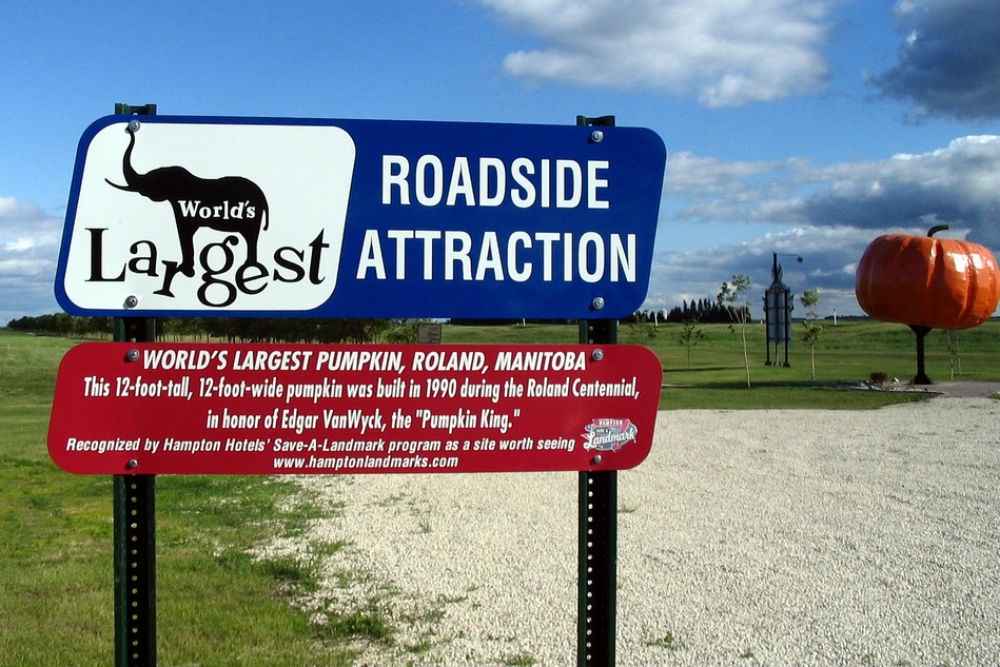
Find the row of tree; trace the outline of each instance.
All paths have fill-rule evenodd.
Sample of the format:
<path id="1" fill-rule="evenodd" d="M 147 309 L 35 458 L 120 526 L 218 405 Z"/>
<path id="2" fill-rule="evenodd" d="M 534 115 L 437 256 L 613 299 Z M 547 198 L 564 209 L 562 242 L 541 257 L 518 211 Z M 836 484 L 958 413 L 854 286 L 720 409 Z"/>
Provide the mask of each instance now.
<path id="1" fill-rule="evenodd" d="M 415 342 L 417 338 L 417 322 L 381 319 L 271 318 L 221 318 L 156 318 L 157 339 L 162 340 L 215 340 L 246 343 L 370 343 L 382 341 L 392 343 Z M 63 336 L 110 338 L 114 331 L 113 317 L 80 317 L 62 313 L 31 317 L 23 317 L 9 322 L 8 327 L 14 330 Z"/>
<path id="2" fill-rule="evenodd" d="M 220 340 L 228 342 L 286 343 L 335 343 L 406 342 L 416 340 L 417 322 L 409 320 L 367 319 L 275 318 L 213 318 L 156 318 L 157 337 L 161 340 Z M 61 313 L 36 316 L 26 316 L 9 322 L 8 327 L 13 330 L 85 338 L 110 338 L 113 334 L 113 317 L 82 317 Z M 672 309 L 665 321 L 661 311 L 641 310 L 619 321 L 624 324 L 655 324 L 661 322 L 735 322 L 730 308 L 708 303 L 708 299 Z M 535 323 L 552 323 L 575 324 L 575 320 L 504 319 L 498 320 L 463 319 L 452 320 L 450 324 L 484 326 Z"/>
<path id="3" fill-rule="evenodd" d="M 734 305 L 722 303 L 717 299 L 713 300 L 706 297 L 700 300 L 684 301 L 682 306 L 675 306 L 666 313 L 665 321 L 677 323 L 695 321 L 705 323 L 731 323 L 739 319 L 739 314 L 734 312 Z M 742 306 L 749 310 L 749 303 Z"/>

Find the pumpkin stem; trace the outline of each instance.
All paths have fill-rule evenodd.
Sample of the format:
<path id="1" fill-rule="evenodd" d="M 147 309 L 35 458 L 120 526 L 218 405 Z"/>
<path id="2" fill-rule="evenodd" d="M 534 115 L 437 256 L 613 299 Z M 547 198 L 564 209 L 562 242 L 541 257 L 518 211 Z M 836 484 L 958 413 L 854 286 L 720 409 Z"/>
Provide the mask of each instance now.
<path id="1" fill-rule="evenodd" d="M 949 225 L 945 224 L 939 224 L 941 225 L 936 225 L 930 228 L 927 233 L 927 237 L 932 237 L 937 233 L 949 229 Z"/>

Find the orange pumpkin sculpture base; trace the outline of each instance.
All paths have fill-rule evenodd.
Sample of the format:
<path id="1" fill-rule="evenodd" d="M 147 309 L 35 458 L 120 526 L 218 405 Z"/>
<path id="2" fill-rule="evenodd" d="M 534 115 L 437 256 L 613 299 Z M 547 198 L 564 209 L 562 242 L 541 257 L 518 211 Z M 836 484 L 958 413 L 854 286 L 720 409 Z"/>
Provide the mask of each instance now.
<path id="1" fill-rule="evenodd" d="M 991 317 L 1000 301 L 1000 270 L 993 254 L 982 245 L 959 240 L 933 238 L 936 232 L 947 229 L 947 224 L 930 228 L 926 236 L 889 234 L 878 237 L 866 249 L 858 265 L 856 276 L 856 296 L 863 310 L 875 319 L 908 324 L 917 336 L 918 371 L 913 383 L 918 384 L 931 384 L 924 371 L 924 337 L 933 328 L 956 330 L 977 326 Z"/>

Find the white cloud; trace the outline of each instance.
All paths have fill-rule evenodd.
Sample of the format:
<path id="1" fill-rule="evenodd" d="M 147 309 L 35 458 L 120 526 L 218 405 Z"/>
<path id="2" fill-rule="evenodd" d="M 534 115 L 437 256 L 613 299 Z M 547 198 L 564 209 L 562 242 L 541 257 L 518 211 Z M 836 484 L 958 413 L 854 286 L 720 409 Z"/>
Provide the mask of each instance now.
<path id="1" fill-rule="evenodd" d="M 817 289 L 821 297 L 820 311 L 826 315 L 835 311 L 842 315 L 861 314 L 854 295 L 854 265 L 873 237 L 870 230 L 846 227 L 794 227 L 784 232 L 765 235 L 749 242 L 736 245 L 722 245 L 681 253 L 662 253 L 654 260 L 667 278 L 651 291 L 647 303 L 669 308 L 685 299 L 715 298 L 722 282 L 737 274 L 747 274 L 752 280 L 752 292 L 762 294 L 772 279 L 771 270 L 775 252 L 783 270 L 783 282 L 790 287 L 797 298 L 805 289 Z M 762 317 L 759 298 L 750 298 L 754 317 Z M 802 264 L 795 261 L 796 255 L 803 258 Z"/>
<path id="2" fill-rule="evenodd" d="M 711 194 L 720 194 L 743 190 L 748 180 L 761 175 L 767 176 L 797 163 L 797 160 L 783 161 L 763 161 L 751 162 L 743 161 L 729 162 L 710 157 L 701 156 L 688 152 L 679 152 L 670 155 L 668 160 L 665 186 L 668 194 L 705 196 Z"/>
<path id="3" fill-rule="evenodd" d="M 678 153 L 669 157 L 665 185 L 665 195 L 670 200 L 683 202 L 683 206 L 676 214 L 678 219 L 740 222 L 791 223 L 783 213 L 799 192 L 804 173 L 808 173 L 809 162 L 801 158 L 773 161 L 744 161 L 730 162 L 688 153 Z"/>
<path id="4" fill-rule="evenodd" d="M 4 246 L 4 251 L 17 252 L 24 252 L 38 245 L 36 240 L 29 238 L 20 238 L 15 240 L 6 242 Z"/>
<path id="5" fill-rule="evenodd" d="M 747 221 L 810 226 L 848 226 L 870 229 L 921 227 L 929 221 L 967 228 L 971 239 L 993 247 L 1000 247 L 1000 230 L 996 226 L 1000 205 L 1000 136 L 973 136 L 954 139 L 946 147 L 921 154 L 900 154 L 881 160 L 814 166 L 804 159 L 781 161 L 729 163 L 692 155 L 672 160 L 667 179 L 667 196 L 680 198 L 684 203 L 677 216 L 686 219 L 741 222 Z"/>
<path id="6" fill-rule="evenodd" d="M 950 224 L 949 237 L 970 239 L 1000 252 L 1000 136 L 972 136 L 955 139 L 945 147 L 919 154 L 900 154 L 880 160 L 815 166 L 805 159 L 732 163 L 687 153 L 671 157 L 665 195 L 672 208 L 666 224 L 681 223 L 686 231 L 705 221 L 715 228 L 725 224 L 768 223 L 784 230 L 744 242 L 683 253 L 659 252 L 655 265 L 649 302 L 655 303 L 670 295 L 714 296 L 721 282 L 734 274 L 747 273 L 762 290 L 770 281 L 769 270 L 773 252 L 804 256 L 804 264 L 785 264 L 786 283 L 795 290 L 818 288 L 830 296 L 826 304 L 842 314 L 860 313 L 853 295 L 854 267 L 868 243 L 880 234 L 892 231 L 923 233 L 936 223 Z"/>
<path id="7" fill-rule="evenodd" d="M 813 92 L 824 85 L 828 69 L 821 52 L 826 40 L 826 18 L 831 0 L 606 0 L 480 0 L 506 22 L 540 37 L 543 47 L 508 54 L 503 65 L 510 74 L 527 79 L 567 81 L 582 85 L 622 88 L 650 88 L 680 95 L 695 93 L 702 105 L 712 108 L 729 107 Z"/>
<path id="8" fill-rule="evenodd" d="M 819 225 L 852 225 L 876 230 L 894 227 L 925 227 L 931 224 L 943 223 L 967 229 L 970 239 L 994 248 L 1000 247 L 1000 231 L 997 227 L 997 215 L 1000 210 L 1000 136 L 957 138 L 945 148 L 914 155 L 899 155 L 880 161 L 853 164 L 848 163 L 814 171 L 813 178 L 829 182 L 831 186 L 795 203 L 788 213 L 793 220 Z"/>
<path id="9" fill-rule="evenodd" d="M 0 259 L 0 276 L 7 278 L 15 277 L 34 276 L 47 276 L 54 274 L 55 262 L 53 261 L 26 259 Z"/>
<path id="10" fill-rule="evenodd" d="M 0 325 L 16 317 L 56 312 L 58 308 L 53 293 L 53 285 L 63 221 L 47 214 L 38 207 L 11 197 L 0 197 Z"/>
<path id="11" fill-rule="evenodd" d="M 13 197 L 0 196 L 0 222 L 29 222 L 39 219 L 45 215 L 39 208 L 33 205 L 22 202 Z"/>
<path id="12" fill-rule="evenodd" d="M 886 96 L 912 101 L 914 115 L 919 118 L 931 116 L 951 116 L 959 118 L 1000 118 L 1000 4 L 995 0 L 899 0 L 894 10 L 900 31 L 905 37 L 899 49 L 899 62 L 895 67 L 873 81 Z"/>

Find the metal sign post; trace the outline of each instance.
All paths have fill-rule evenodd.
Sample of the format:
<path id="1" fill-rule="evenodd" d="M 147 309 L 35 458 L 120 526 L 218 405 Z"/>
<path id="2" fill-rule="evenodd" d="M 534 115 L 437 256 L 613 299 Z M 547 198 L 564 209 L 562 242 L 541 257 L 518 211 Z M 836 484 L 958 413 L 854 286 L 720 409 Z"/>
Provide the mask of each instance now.
<path id="1" fill-rule="evenodd" d="M 143 667 L 156 665 L 155 488 L 155 475 L 115 475 L 114 480 L 114 545 L 115 667 Z"/>
<path id="2" fill-rule="evenodd" d="M 156 590 L 155 475 L 113 475 L 114 561 L 115 667 L 153 667 L 156 663 Z M 155 324 L 152 318 L 120 318 L 115 320 L 115 341 L 149 342 L 155 340 Z"/>
<path id="3" fill-rule="evenodd" d="M 579 472 L 578 513 L 578 626 L 577 667 L 612 667 L 615 663 L 616 629 L 617 514 L 617 471 Z M 580 321 L 580 344 L 617 344 L 618 320 L 597 319 Z M 613 126 L 615 122 L 614 116 L 592 118 L 578 116 L 576 125 Z"/>
<path id="4" fill-rule="evenodd" d="M 155 475 L 113 475 L 115 657 L 115 667 L 152 667 L 156 665 L 156 557 L 155 520 Z M 114 341 L 155 342 L 155 319 L 135 316 L 135 318 L 116 318 L 114 322 Z M 121 115 L 156 115 L 156 105 L 132 106 L 120 103 L 115 105 L 115 113 Z"/>

